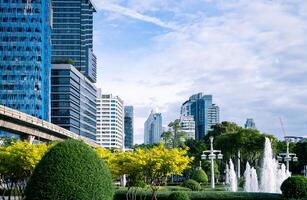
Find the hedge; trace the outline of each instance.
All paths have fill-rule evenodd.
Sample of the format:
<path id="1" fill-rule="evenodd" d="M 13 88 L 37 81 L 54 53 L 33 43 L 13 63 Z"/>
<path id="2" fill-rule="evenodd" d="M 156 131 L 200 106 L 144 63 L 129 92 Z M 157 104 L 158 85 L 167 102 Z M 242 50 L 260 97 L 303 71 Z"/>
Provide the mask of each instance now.
<path id="1" fill-rule="evenodd" d="M 109 170 L 105 165 L 102 159 L 98 157 L 97 153 L 90 147 L 83 142 L 74 140 L 67 140 L 57 144 L 46 153 L 36 167 L 27 185 L 25 192 L 26 200 L 107 200 L 113 200 L 113 189 L 111 177 Z"/>
<path id="2" fill-rule="evenodd" d="M 293 176 L 288 178 L 282 183 L 281 188 L 281 190 L 283 194 L 284 195 L 288 198 L 297 198 L 295 199 L 306 197 L 307 200 L 307 178 L 302 176 Z"/>
<path id="3" fill-rule="evenodd" d="M 234 192 L 200 192 L 186 191 L 186 192 L 189 196 L 191 200 L 244 200 L 284 200 L 283 196 L 281 194 L 259 193 Z M 115 193 L 114 200 L 126 200 L 126 191 L 120 190 Z M 158 192 L 157 197 L 158 200 L 168 200 L 168 196 L 172 193 L 170 192 Z M 145 195 L 147 199 L 151 199 L 151 193 L 149 192 L 140 192 L 137 196 L 137 200 L 141 200 L 141 195 L 143 200 Z"/>

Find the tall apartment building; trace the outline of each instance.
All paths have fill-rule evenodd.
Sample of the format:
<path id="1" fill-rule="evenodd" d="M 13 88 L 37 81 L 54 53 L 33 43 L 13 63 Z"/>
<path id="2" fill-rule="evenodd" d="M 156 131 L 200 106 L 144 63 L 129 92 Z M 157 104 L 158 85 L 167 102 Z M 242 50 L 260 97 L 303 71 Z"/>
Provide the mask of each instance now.
<path id="1" fill-rule="evenodd" d="M 155 144 L 160 142 L 161 140 L 161 136 L 163 132 L 162 125 L 162 117 L 161 113 L 156 113 L 153 111 L 152 110 L 148 118 L 144 124 L 144 143 L 147 144 Z"/>
<path id="2" fill-rule="evenodd" d="M 243 126 L 247 129 L 256 129 L 255 123 L 253 119 L 252 118 L 248 118 L 246 121 L 245 125 Z"/>
<path id="3" fill-rule="evenodd" d="M 52 74 L 51 78 L 52 82 L 51 95 L 51 105 L 52 109 L 51 114 L 51 122 L 69 130 L 79 135 L 95 140 L 96 136 L 96 88 L 94 84 L 86 77 L 76 69 L 73 65 L 67 64 L 52 64 Z"/>
<path id="4" fill-rule="evenodd" d="M 109 149 L 113 148 L 122 149 L 124 146 L 124 109 L 123 102 L 118 96 L 114 96 L 111 94 L 101 94 L 100 88 L 97 92 L 97 125 L 96 138 L 96 142 L 103 147 Z"/>
<path id="5" fill-rule="evenodd" d="M 134 111 L 133 106 L 125 106 L 124 109 L 124 127 L 125 143 L 125 147 L 127 148 L 131 148 L 133 147 L 134 139 L 133 140 L 134 134 Z"/>
<path id="6" fill-rule="evenodd" d="M 187 134 L 187 138 L 190 139 L 195 139 L 195 124 L 194 117 L 192 116 L 181 116 L 180 121 L 181 130 L 183 131 Z"/>
<path id="7" fill-rule="evenodd" d="M 47 0 L 33 0 L 28 2 L 20 0 L 0 0 L 0 104 L 20 111 L 47 121 L 50 121 L 50 100 L 49 96 L 50 88 L 51 52 L 51 3 Z"/>
<path id="8" fill-rule="evenodd" d="M 195 124 L 195 138 L 199 140 L 203 138 L 208 132 L 210 130 L 211 130 L 212 125 L 219 123 L 219 108 L 216 104 L 212 104 L 212 95 L 203 95 L 202 93 L 198 93 L 198 94 L 193 95 L 185 102 L 183 104 L 181 108 L 181 116 L 191 116 L 194 118 Z"/>
<path id="9" fill-rule="evenodd" d="M 71 60 L 73 65 L 82 73 L 93 82 L 96 82 L 97 75 L 96 73 L 97 69 L 96 64 L 96 57 L 93 52 L 93 14 L 96 10 L 92 1 L 90 0 L 52 0 L 53 8 L 53 21 L 52 44 L 53 45 L 52 52 L 52 63 L 58 64 L 67 62 L 67 60 Z"/>

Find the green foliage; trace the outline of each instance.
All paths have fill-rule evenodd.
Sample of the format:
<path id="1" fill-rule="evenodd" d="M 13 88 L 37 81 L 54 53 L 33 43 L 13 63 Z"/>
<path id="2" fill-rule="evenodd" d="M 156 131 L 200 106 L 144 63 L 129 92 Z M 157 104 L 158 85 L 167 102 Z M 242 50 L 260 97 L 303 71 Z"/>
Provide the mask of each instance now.
<path id="1" fill-rule="evenodd" d="M 40 160 L 48 148 L 46 144 L 35 145 L 27 143 L 29 142 L 19 141 L 13 142 L 12 142 L 6 146 L 0 146 L 0 163 L 1 161 L 0 170 L 0 175 L 5 175 L 10 176 L 10 179 L 16 179 L 29 176 L 36 165 Z"/>
<path id="2" fill-rule="evenodd" d="M 188 155 L 190 157 L 194 157 L 193 165 L 194 167 L 199 166 L 199 161 L 201 160 L 201 156 L 204 150 L 207 150 L 207 147 L 204 141 L 203 140 L 199 140 L 189 139 L 185 142 L 185 145 L 189 148 Z"/>
<path id="3" fill-rule="evenodd" d="M 75 63 L 75 61 L 71 59 L 66 59 L 68 60 L 56 60 L 51 63 L 54 64 L 69 64 L 74 65 Z"/>
<path id="4" fill-rule="evenodd" d="M 208 183 L 208 177 L 204 170 L 200 169 L 198 169 L 194 171 L 192 177 L 190 178 L 200 183 Z"/>
<path id="5" fill-rule="evenodd" d="M 211 180 L 211 162 L 209 161 L 203 161 L 202 163 L 202 167 L 207 175 L 208 175 L 208 179 L 210 178 Z M 218 180 L 220 175 L 219 166 L 217 161 L 215 159 L 214 161 L 214 176 L 216 180 Z"/>
<path id="6" fill-rule="evenodd" d="M 244 200 L 284 200 L 283 196 L 279 194 L 261 193 L 257 193 L 235 192 L 219 192 L 215 191 L 213 192 L 209 192 L 205 191 L 207 192 L 186 192 L 190 197 L 191 200 Z M 136 200 L 149 199 L 150 199 L 151 192 L 138 192 Z M 122 200 L 126 199 L 126 191 L 120 190 L 122 191 L 117 191 L 114 197 L 114 200 Z M 168 197 L 172 194 L 169 192 L 158 192 L 157 197 L 158 200 L 168 200 Z"/>
<path id="7" fill-rule="evenodd" d="M 281 186 L 282 194 L 284 195 L 288 198 L 298 198 L 307 197 L 307 178 L 306 178 L 302 176 L 294 176 L 290 177 L 283 182 Z"/>
<path id="8" fill-rule="evenodd" d="M 177 118 L 174 122 L 170 122 L 168 126 L 170 129 L 170 130 L 163 133 L 162 133 L 161 137 L 167 146 L 171 146 L 173 148 L 177 147 L 181 147 L 184 143 L 187 137 L 187 133 L 183 131 L 182 131 L 179 118 L 178 120 Z"/>
<path id="9" fill-rule="evenodd" d="M 212 126 L 212 130 L 209 131 L 207 135 L 205 135 L 204 140 L 207 142 L 209 142 L 209 137 L 211 136 L 215 137 L 214 138 L 223 134 L 235 133 L 242 129 L 242 127 L 238 126 L 236 123 L 225 121 L 222 122 Z"/>
<path id="10" fill-rule="evenodd" d="M 60 200 L 58 199 L 65 200 L 111 200 L 113 195 L 113 188 L 110 174 L 102 159 L 98 157 L 97 153 L 84 143 L 80 141 L 68 140 L 57 144 L 48 151 L 37 165 L 29 181 L 25 191 L 26 200 Z"/>
<path id="11" fill-rule="evenodd" d="M 192 179 L 187 179 L 189 180 L 184 181 L 183 186 L 184 187 L 191 189 L 193 191 L 200 191 L 201 189 L 201 188 L 200 184 L 196 181 Z"/>
<path id="12" fill-rule="evenodd" d="M 304 165 L 307 165 L 307 141 L 306 138 L 304 142 L 302 142 L 296 143 L 292 151 L 290 152 L 296 153 L 296 154 L 298 158 L 298 162 L 291 162 L 290 168 L 292 172 L 296 174 L 300 174 L 303 169 Z M 291 148 L 291 145 L 290 146 Z"/>
<path id="13" fill-rule="evenodd" d="M 172 193 L 168 196 L 168 200 L 190 200 L 189 195 L 187 193 L 183 192 L 174 192 Z"/>
<path id="14" fill-rule="evenodd" d="M 179 186 L 162 186 L 159 188 L 159 192 L 162 191 L 172 191 L 170 192 L 175 191 L 191 191 L 191 189 L 185 187 Z"/>

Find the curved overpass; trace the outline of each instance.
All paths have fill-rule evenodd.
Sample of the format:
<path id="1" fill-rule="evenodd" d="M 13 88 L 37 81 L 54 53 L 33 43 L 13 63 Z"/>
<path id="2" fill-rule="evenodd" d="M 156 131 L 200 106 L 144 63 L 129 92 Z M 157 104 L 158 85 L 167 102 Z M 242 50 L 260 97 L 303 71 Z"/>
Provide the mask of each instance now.
<path id="1" fill-rule="evenodd" d="M 40 140 L 45 141 L 49 141 L 64 140 L 69 138 L 78 140 L 82 140 L 89 145 L 94 147 L 98 146 L 95 141 L 82 136 L 78 135 L 59 126 L 55 125 L 51 123 L 26 114 L 16 110 L 7 107 L 0 104 L 0 130 L 6 131 L 20 135 L 22 137 L 27 137 L 34 136 Z"/>

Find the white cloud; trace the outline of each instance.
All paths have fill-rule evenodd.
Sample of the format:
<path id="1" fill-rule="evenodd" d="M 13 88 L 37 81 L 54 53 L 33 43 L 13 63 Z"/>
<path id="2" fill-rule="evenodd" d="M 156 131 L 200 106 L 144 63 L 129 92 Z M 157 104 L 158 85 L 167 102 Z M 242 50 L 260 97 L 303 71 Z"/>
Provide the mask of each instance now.
<path id="1" fill-rule="evenodd" d="M 274 133 L 281 136 L 278 118 L 283 118 L 287 132 L 294 135 L 305 135 L 307 127 L 307 107 L 305 101 L 307 97 L 306 89 L 307 85 L 307 37 L 307 16 L 296 8 L 300 7 L 299 1 L 256 1 L 242 0 L 240 1 L 219 1 L 218 6 L 219 12 L 216 16 L 203 18 L 183 25 L 179 28 L 163 35 L 159 35 L 154 38 L 155 43 L 150 52 L 145 48 L 146 55 L 138 52 L 125 57 L 115 55 L 106 62 L 106 67 L 123 66 L 119 71 L 115 71 L 103 80 L 103 86 L 112 92 L 119 94 L 130 104 L 136 105 L 138 112 L 136 117 L 137 135 L 137 142 L 141 142 L 144 120 L 152 107 L 160 106 L 165 120 L 172 120 L 178 116 L 180 104 L 191 95 L 198 92 L 203 92 L 214 95 L 214 100 L 221 108 L 221 120 L 230 120 L 243 124 L 246 118 L 251 117 L 255 119 L 257 127 L 264 132 Z M 123 81 L 114 82 L 117 77 Z"/>
<path id="2" fill-rule="evenodd" d="M 139 20 L 147 22 L 152 23 L 159 26 L 170 29 L 177 29 L 177 27 L 175 24 L 164 22 L 159 19 L 155 17 L 148 16 L 140 13 L 132 9 L 127 8 L 114 3 L 110 3 L 109 1 L 105 0 L 100 0 L 96 2 L 98 9 L 113 12 L 122 15 L 126 16 Z"/>

